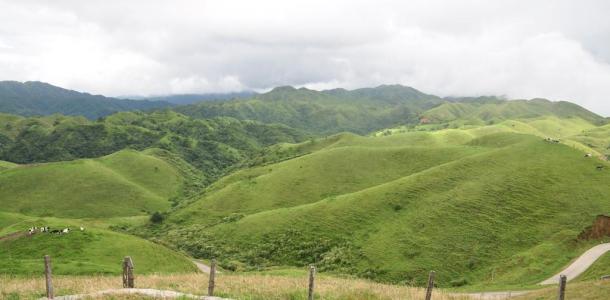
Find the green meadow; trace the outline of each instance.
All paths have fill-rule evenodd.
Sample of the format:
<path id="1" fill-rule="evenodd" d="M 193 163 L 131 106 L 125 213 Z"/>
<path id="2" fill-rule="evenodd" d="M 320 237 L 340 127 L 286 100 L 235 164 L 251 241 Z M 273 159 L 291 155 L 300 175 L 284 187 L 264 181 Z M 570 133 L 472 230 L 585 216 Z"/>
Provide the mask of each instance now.
<path id="1" fill-rule="evenodd" d="M 320 149 L 293 159 L 237 172 L 214 183 L 199 200 L 171 215 L 164 238 L 196 256 L 222 258 L 226 267 L 243 270 L 274 265 L 304 265 L 315 263 L 330 272 L 348 273 L 383 281 L 424 284 L 429 270 L 436 270 L 440 286 L 508 286 L 531 285 L 552 275 L 573 258 L 591 246 L 592 242 L 576 240 L 578 233 L 593 222 L 596 215 L 610 212 L 609 164 L 594 158 L 585 158 L 581 150 L 565 144 L 548 142 L 538 136 L 485 127 L 461 130 L 444 130 L 432 132 L 408 132 L 376 137 L 341 136 L 330 143 L 316 140 L 308 143 L 325 143 Z"/>
<path id="2" fill-rule="evenodd" d="M 0 239 L 0 273 L 19 276 L 41 274 L 42 256 L 48 255 L 52 256 L 54 273 L 60 275 L 106 274 L 120 274 L 123 256 L 132 256 L 140 274 L 190 272 L 196 270 L 190 259 L 176 251 L 135 236 L 116 232 L 109 228 L 131 226 L 148 222 L 149 216 L 153 211 L 165 211 L 171 207 L 170 198 L 179 195 L 188 179 L 182 176 L 182 171 L 171 163 L 153 155 L 156 151 L 139 152 L 131 150 L 124 150 L 104 157 L 71 161 L 28 165 L 5 164 L 10 167 L 0 171 L 0 197 L 2 204 L 0 215 L 0 237 L 25 231 L 29 228 L 47 226 L 55 229 L 72 228 L 69 234 L 38 233 L 31 236 L 25 235 L 15 238 Z"/>
<path id="3" fill-rule="evenodd" d="M 49 216 L 73 218 L 130 216 L 165 210 L 170 207 L 169 198 L 179 193 L 183 183 L 183 179 L 175 168 L 159 158 L 134 151 L 125 150 L 96 159 L 86 159 L 64 162 L 18 166 L 0 172 L 0 197 L 3 201 L 2 211 L 13 212 L 34 216 Z"/>
<path id="4" fill-rule="evenodd" d="M 96 121 L 56 115 L 30 118 L 0 115 L 0 235 L 0 273 L 24 277 L 40 274 L 43 255 L 52 255 L 55 273 L 67 275 L 117 275 L 123 256 L 133 256 L 138 274 L 196 272 L 190 258 L 217 259 L 224 272 L 294 277 L 304 275 L 303 268 L 314 263 L 320 272 L 336 277 L 358 277 L 391 284 L 424 285 L 430 270 L 437 271 L 437 286 L 461 291 L 530 288 L 558 271 L 591 246 L 610 239 L 580 240 L 577 236 L 601 214 L 610 214 L 610 129 L 607 120 L 574 104 L 540 99 L 508 101 L 490 97 L 449 101 L 405 87 L 383 86 L 376 89 L 316 91 L 283 87 L 251 98 L 199 104 L 162 111 L 117 113 Z M 64 235 L 41 234 L 3 238 L 35 226 L 50 226 L 56 229 L 86 227 Z M 577 280 L 590 281 L 610 272 L 608 254 Z"/>

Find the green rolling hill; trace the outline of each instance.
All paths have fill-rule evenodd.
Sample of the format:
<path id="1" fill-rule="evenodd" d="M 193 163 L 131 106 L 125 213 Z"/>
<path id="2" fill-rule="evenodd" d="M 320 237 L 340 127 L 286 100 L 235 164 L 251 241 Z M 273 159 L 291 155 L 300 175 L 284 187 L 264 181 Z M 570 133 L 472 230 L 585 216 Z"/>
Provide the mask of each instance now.
<path id="1" fill-rule="evenodd" d="M 39 271 L 40 257 L 49 251 L 55 257 L 59 274 L 117 273 L 121 256 L 132 255 L 143 272 L 191 272 L 193 267 L 185 256 L 126 232 L 161 241 L 198 258 L 217 258 L 226 270 L 256 270 L 272 267 L 300 267 L 314 262 L 320 270 L 396 283 L 423 284 L 430 270 L 436 270 L 440 286 L 505 287 L 534 284 L 558 271 L 575 256 L 598 241 L 578 240 L 578 234 L 599 214 L 610 214 L 610 164 L 605 161 L 610 153 L 610 128 L 605 119 L 574 104 L 540 99 L 508 101 L 490 97 L 444 99 L 403 86 L 383 86 L 368 89 L 316 91 L 283 87 L 245 99 L 215 101 L 151 112 L 121 112 L 92 121 L 85 118 L 56 115 L 29 118 L 0 113 L 0 274 L 33 274 Z M 39 235 L 6 240 L 2 236 L 45 224 L 57 227 L 88 227 L 86 231 L 63 236 Z M 608 264 L 605 257 L 586 277 L 598 276 Z M 148 219 L 153 211 L 163 211 L 164 221 L 154 223 Z"/>
<path id="2" fill-rule="evenodd" d="M 168 210 L 175 198 L 181 196 L 188 191 L 196 178 L 174 157 L 160 149 L 150 149 L 143 152 L 123 150 L 104 157 L 63 162 L 23 165 L 3 163 L 8 168 L 0 169 L 0 273 L 12 275 L 40 275 L 42 256 L 51 254 L 54 274 L 65 275 L 98 274 L 120 274 L 122 256 L 133 256 L 139 274 L 154 273 L 177 273 L 192 272 L 196 270 L 188 258 L 184 255 L 167 248 L 134 236 L 110 231 L 109 227 L 147 223 L 151 212 Z M 49 226 L 53 229 L 73 228 L 71 233 L 63 235 L 39 233 L 32 236 L 24 235 L 27 229 L 34 226 Z M 81 226 L 87 228 L 82 232 L 77 229 Z M 23 236 L 9 237 L 20 232 Z"/>
<path id="3" fill-rule="evenodd" d="M 321 139 L 319 148 L 293 159 L 237 172 L 213 184 L 199 200 L 171 215 L 162 238 L 199 257 L 220 257 L 227 268 L 256 268 L 261 266 L 318 264 L 322 270 L 349 273 L 382 281 L 424 283 L 429 270 L 435 270 L 442 285 L 508 285 L 533 284 L 551 275 L 593 242 L 577 240 L 578 233 L 593 221 L 596 215 L 610 212 L 609 164 L 593 158 L 585 158 L 582 151 L 564 144 L 550 143 L 535 135 L 511 132 L 515 127 L 496 125 L 462 130 L 452 129 L 429 132 L 409 132 L 382 137 L 362 137 L 345 134 L 326 143 Z"/>
<path id="4" fill-rule="evenodd" d="M 132 256 L 138 274 L 165 273 L 178 273 L 195 272 L 195 267 L 187 257 L 170 249 L 134 236 L 115 232 L 102 228 L 94 226 L 83 220 L 62 219 L 56 218 L 38 218 L 6 213 L 0 213 L 0 226 L 5 226 L 10 224 L 9 229 L 0 235 L 0 273 L 7 275 L 41 275 L 43 255 L 51 255 L 54 275 L 115 274 L 122 273 L 121 263 L 124 256 Z M 32 236 L 24 236 L 16 238 L 3 238 L 5 233 L 21 231 L 32 226 L 49 226 L 53 229 L 61 229 L 67 227 L 73 229 L 70 233 L 61 235 L 46 233 L 38 233 Z M 84 231 L 79 230 L 80 225 L 85 227 Z"/>
<path id="5" fill-rule="evenodd" d="M 494 99 L 490 99 L 479 100 L 475 99 L 462 102 L 457 102 L 445 103 L 422 113 L 422 117 L 427 119 L 433 123 L 459 122 L 477 125 L 487 124 L 510 119 L 527 119 L 546 116 L 552 116 L 563 119 L 570 118 L 578 118 L 593 124 L 599 125 L 607 122 L 604 118 L 577 105 L 566 101 L 553 102 L 545 99 L 519 100 L 513 100 L 509 101 Z"/>
<path id="6" fill-rule="evenodd" d="M 0 204 L 2 211 L 15 212 L 33 216 L 47 216 L 81 218 L 88 217 L 105 217 L 128 216 L 147 214 L 153 211 L 161 211 L 170 208 L 170 198 L 180 193 L 185 180 L 177 169 L 162 159 L 139 152 L 126 150 L 96 159 L 87 159 L 65 162 L 18 166 L 0 172 Z"/>

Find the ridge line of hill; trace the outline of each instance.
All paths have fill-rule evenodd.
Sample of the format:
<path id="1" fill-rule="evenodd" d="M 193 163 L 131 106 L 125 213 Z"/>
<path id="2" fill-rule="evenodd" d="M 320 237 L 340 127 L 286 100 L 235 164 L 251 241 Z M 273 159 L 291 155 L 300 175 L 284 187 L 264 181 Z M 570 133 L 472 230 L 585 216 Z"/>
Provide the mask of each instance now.
<path id="1" fill-rule="evenodd" d="M 116 177 L 125 182 L 136 187 L 137 188 L 141 190 L 145 193 L 155 197 L 159 199 L 160 200 L 166 198 L 136 182 L 128 178 L 120 172 L 110 167 L 99 161 L 91 160 L 91 162 L 99 167 L 103 168 L 106 172 L 114 174 Z"/>
<path id="2" fill-rule="evenodd" d="M 438 169 L 461 163 L 465 160 L 472 159 L 481 156 L 487 156 L 495 152 L 499 152 L 514 144 L 501 147 L 481 147 L 489 150 L 479 153 L 475 153 L 457 158 L 457 159 L 428 167 L 419 171 L 384 182 L 378 184 L 365 187 L 361 189 L 337 195 L 329 196 L 321 198 L 314 202 L 304 203 L 293 206 L 272 208 L 261 211 L 248 213 L 244 218 L 247 218 L 251 216 L 264 214 L 267 213 L 272 213 L 276 211 L 311 206 L 340 197 L 346 197 L 357 194 L 362 193 L 389 185 L 395 184 L 397 182 L 420 176 L 424 176 L 427 173 L 432 172 Z M 222 189 L 239 184 L 239 181 L 235 181 L 218 188 L 216 189 Z M 328 150 L 330 151 L 341 148 L 348 147 L 360 147 L 346 145 Z M 253 178 L 254 179 L 270 175 L 269 173 L 265 173 Z M 197 205 L 194 201 L 182 209 L 186 209 L 192 205 Z M 413 148 L 412 147 L 407 147 L 395 147 L 398 148 Z M 209 227 L 212 227 L 219 224 L 213 224 Z M 374 148 L 372 147 L 361 147 L 364 148 Z M 314 154 L 316 152 L 307 154 L 307 155 Z M 456 146 L 456 148 L 460 147 L 464 146 Z"/>

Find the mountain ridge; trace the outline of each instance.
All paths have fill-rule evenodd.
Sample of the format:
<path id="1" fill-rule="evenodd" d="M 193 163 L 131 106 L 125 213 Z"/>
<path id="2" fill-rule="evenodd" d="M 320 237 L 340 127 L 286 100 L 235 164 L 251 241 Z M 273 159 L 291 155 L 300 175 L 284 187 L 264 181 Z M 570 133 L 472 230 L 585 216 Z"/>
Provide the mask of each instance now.
<path id="1" fill-rule="evenodd" d="M 172 106 L 173 104 L 161 101 L 135 100 L 125 100 L 75 91 L 52 85 L 48 83 L 37 81 L 28 81 L 24 82 L 12 81 L 0 81 L 0 111 L 15 114 L 26 116 L 48 115 L 59 113 L 66 115 L 78 115 L 87 117 L 89 119 L 95 119 L 106 116 L 119 111 L 146 110 Z"/>

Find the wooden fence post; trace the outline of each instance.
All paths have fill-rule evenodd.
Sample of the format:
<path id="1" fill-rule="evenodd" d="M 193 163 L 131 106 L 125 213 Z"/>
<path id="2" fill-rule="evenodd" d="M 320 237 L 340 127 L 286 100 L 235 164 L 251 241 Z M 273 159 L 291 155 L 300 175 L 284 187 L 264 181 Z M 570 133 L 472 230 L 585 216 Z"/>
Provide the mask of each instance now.
<path id="1" fill-rule="evenodd" d="M 52 275 L 51 260 L 49 255 L 45 255 L 44 258 L 45 271 L 46 285 L 46 290 L 47 298 L 49 299 L 53 299 L 54 297 L 52 281 Z"/>
<path id="2" fill-rule="evenodd" d="M 209 279 L 208 290 L 208 296 L 212 296 L 214 295 L 215 281 L 216 263 L 216 260 L 214 259 L 211 260 L 210 269 Z"/>
<path id="3" fill-rule="evenodd" d="M 429 275 L 428 283 L 427 284 L 426 295 L 425 300 L 430 300 L 432 295 L 432 291 L 434 286 L 435 272 L 433 271 L 431 271 Z"/>
<path id="4" fill-rule="evenodd" d="M 134 288 L 134 275 L 133 271 L 134 267 L 133 262 L 130 256 L 126 256 L 125 258 L 124 256 L 123 267 L 123 287 L 126 288 Z"/>
<path id="5" fill-rule="evenodd" d="M 315 275 L 316 269 L 314 265 L 310 265 L 309 274 L 308 296 L 308 300 L 313 300 L 314 298 L 314 293 L 315 279 Z"/>
<path id="6" fill-rule="evenodd" d="M 559 286 L 559 291 L 558 300 L 564 300 L 565 298 L 565 290 L 567 281 L 567 277 L 564 275 L 560 275 Z"/>

